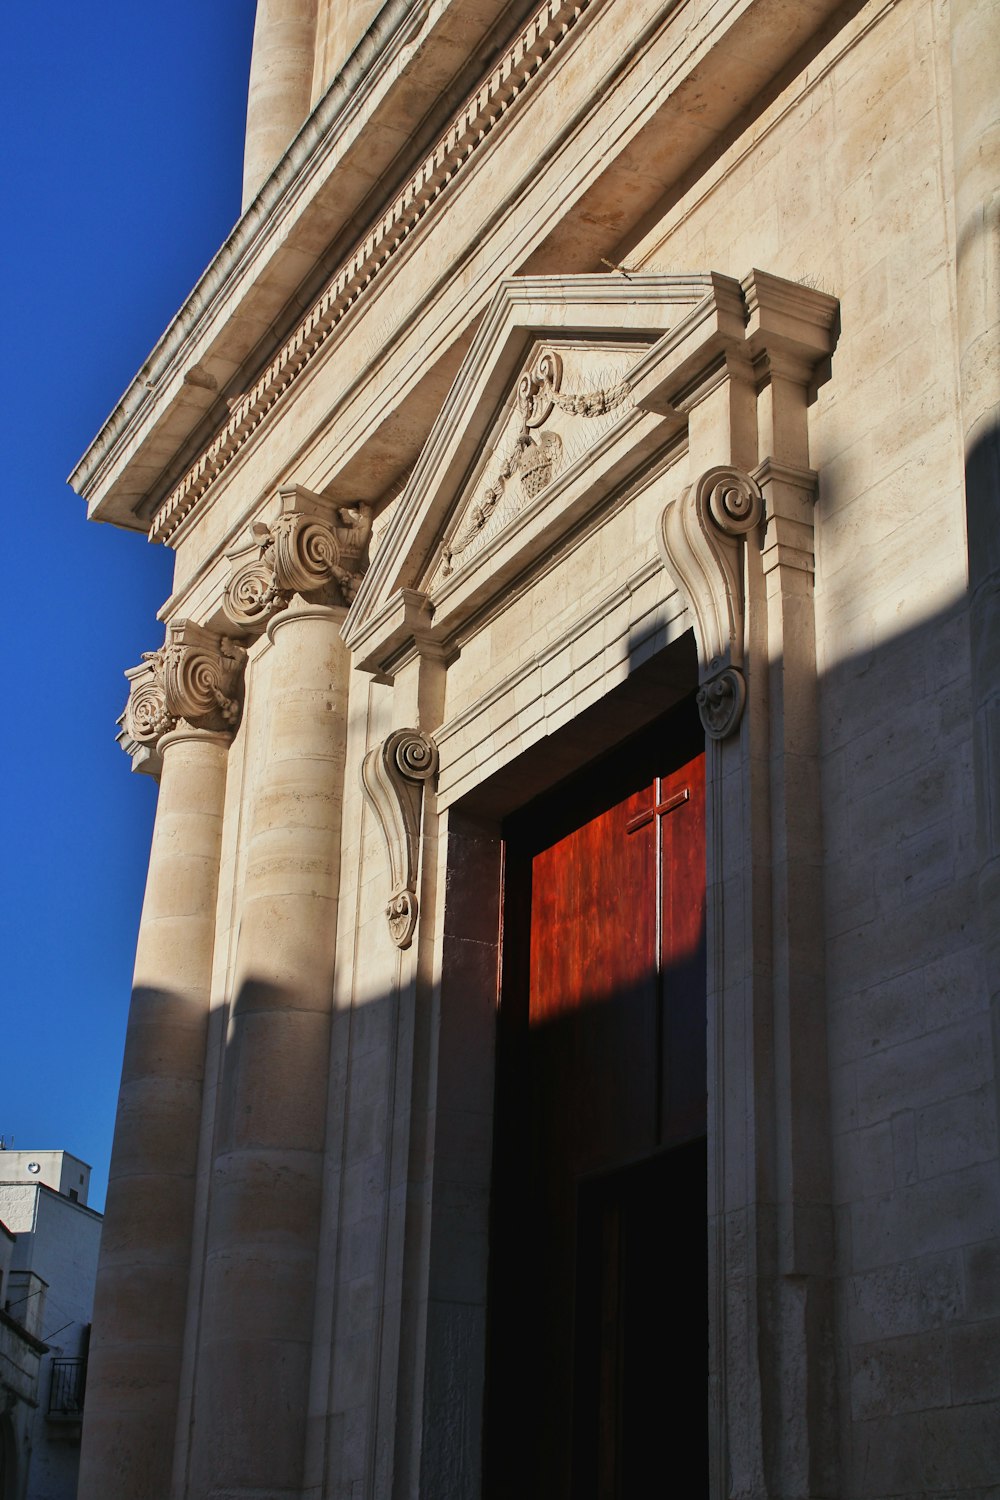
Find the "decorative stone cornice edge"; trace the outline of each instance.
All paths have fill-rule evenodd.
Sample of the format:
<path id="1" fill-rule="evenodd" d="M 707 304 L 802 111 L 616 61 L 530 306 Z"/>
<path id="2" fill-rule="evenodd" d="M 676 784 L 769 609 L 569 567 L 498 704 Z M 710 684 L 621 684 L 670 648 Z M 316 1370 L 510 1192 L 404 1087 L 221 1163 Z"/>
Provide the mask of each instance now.
<path id="1" fill-rule="evenodd" d="M 696 699 L 703 726 L 709 738 L 725 739 L 738 727 L 745 706 L 743 549 L 747 535 L 759 526 L 763 518 L 763 499 L 759 485 L 748 473 L 731 466 L 717 466 L 708 470 L 664 509 L 656 531 L 661 558 L 687 603 L 692 616 L 699 653 L 699 691 Z"/>
<path id="2" fill-rule="evenodd" d="M 397 948 L 405 951 L 411 944 L 418 916 L 416 888 L 424 784 L 437 775 L 438 751 L 433 738 L 417 729 L 395 730 L 381 743 L 368 752 L 362 764 L 361 778 L 364 794 L 375 812 L 385 840 L 390 864 L 391 889 L 385 910 L 390 936 Z"/>
<path id="3" fill-rule="evenodd" d="M 565 36 L 598 0 L 545 0 L 460 112 L 381 217 L 341 267 L 251 388 L 235 403 L 227 421 L 156 513 L 149 531 L 150 541 L 166 542 L 316 352 L 339 321 L 367 287 Z"/>
<path id="4" fill-rule="evenodd" d="M 344 639 L 355 654 L 355 665 L 358 670 L 369 673 L 385 682 L 393 681 L 394 668 L 401 656 L 414 646 L 422 655 L 440 655 L 444 647 L 433 625 L 433 607 L 427 593 L 404 587 L 391 596 L 377 613 L 355 634 L 349 635 L 345 624 Z"/>
<path id="5" fill-rule="evenodd" d="M 182 360 L 206 313 L 228 289 L 250 259 L 273 215 L 283 208 L 305 176 L 312 177 L 313 158 L 326 155 L 337 140 L 339 124 L 354 112 L 381 75 L 398 66 L 398 53 L 411 42 L 414 28 L 421 25 L 429 6 L 408 0 L 387 0 L 373 24 L 285 152 L 218 252 L 71 474 L 68 483 L 84 496 L 144 408 L 152 390 L 156 389 L 178 361 Z"/>
<path id="6" fill-rule="evenodd" d="M 242 677 L 247 653 L 239 643 L 217 634 L 189 620 L 177 620 L 168 625 L 165 646 L 143 655 L 142 664 L 125 671 L 131 687 L 125 709 L 120 718 L 119 744 L 133 758 L 133 768 L 157 773 L 156 747 L 164 735 L 173 731 L 182 721 L 191 727 L 230 734 L 237 727 L 242 711 Z"/>

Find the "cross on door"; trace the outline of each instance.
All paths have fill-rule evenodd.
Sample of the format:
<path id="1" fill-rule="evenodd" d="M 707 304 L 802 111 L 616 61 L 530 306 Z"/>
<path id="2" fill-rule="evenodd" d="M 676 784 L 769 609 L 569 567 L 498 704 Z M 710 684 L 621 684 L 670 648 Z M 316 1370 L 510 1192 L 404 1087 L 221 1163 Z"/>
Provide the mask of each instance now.
<path id="1" fill-rule="evenodd" d="M 705 1043 L 695 1029 L 703 1025 L 704 883 L 704 757 L 700 755 L 672 773 L 654 778 L 649 805 L 629 818 L 624 828 L 628 837 L 655 825 L 656 933 L 656 969 L 659 992 L 657 1049 L 660 1059 L 656 1109 L 658 1140 L 662 1143 L 688 1138 L 703 1128 L 704 1091 L 699 1078 Z M 682 813 L 676 825 L 672 815 Z"/>
<path id="2" fill-rule="evenodd" d="M 653 806 L 629 820 L 626 826 L 626 833 L 631 834 L 650 823 L 655 816 L 662 816 L 675 810 L 690 799 L 690 787 L 685 787 L 655 802 Z M 657 777 L 656 782 L 656 795 L 661 796 L 662 778 Z"/>

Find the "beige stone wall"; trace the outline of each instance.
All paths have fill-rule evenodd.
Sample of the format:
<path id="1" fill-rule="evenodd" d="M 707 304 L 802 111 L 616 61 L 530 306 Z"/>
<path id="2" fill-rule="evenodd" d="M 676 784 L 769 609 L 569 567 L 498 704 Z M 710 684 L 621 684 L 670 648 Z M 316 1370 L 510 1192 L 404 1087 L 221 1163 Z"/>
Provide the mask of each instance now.
<path id="1" fill-rule="evenodd" d="M 995 1082 L 975 916 L 975 862 L 962 463 L 957 390 L 947 11 L 943 6 L 871 6 L 750 126 L 633 251 L 628 265 L 711 264 L 730 271 L 752 261 L 838 294 L 842 326 L 831 374 L 809 415 L 810 461 L 818 471 L 816 599 L 822 714 L 824 865 L 840 1311 L 844 1494 L 920 1493 L 930 1472 L 958 1490 L 980 1472 L 992 1408 L 965 1406 L 996 1330 L 988 1287 L 997 1223 Z"/>

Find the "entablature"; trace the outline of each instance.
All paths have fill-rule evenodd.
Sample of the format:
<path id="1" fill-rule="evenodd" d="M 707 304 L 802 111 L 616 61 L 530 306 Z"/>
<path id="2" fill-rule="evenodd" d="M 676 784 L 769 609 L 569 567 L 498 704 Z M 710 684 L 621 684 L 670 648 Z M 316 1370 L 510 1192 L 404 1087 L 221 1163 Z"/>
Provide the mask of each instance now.
<path id="1" fill-rule="evenodd" d="M 302 369 L 554 50 L 600 0 L 547 0 L 539 7 L 493 0 L 440 0 L 420 5 L 390 0 L 255 198 L 69 478 L 96 516 L 136 530 L 152 526 L 151 538 L 164 542 Z M 463 101 L 469 59 L 478 47 L 495 54 L 493 64 Z M 163 488 L 171 463 L 194 442 L 193 462 L 165 498 Z M 457 113 L 414 159 L 413 148 L 457 105 Z M 222 425 L 199 434 L 228 393 L 228 412 Z M 336 268 L 312 297 L 302 293 L 332 259 Z M 257 354 L 258 366 L 234 396 L 231 385 Z M 352 226 L 360 219 L 370 224 L 361 241 L 351 243 Z"/>
<path id="2" fill-rule="evenodd" d="M 428 360 L 416 374 L 397 379 L 391 411 L 379 392 L 375 423 L 356 440 L 372 451 L 353 455 L 361 469 L 390 462 L 378 434 L 401 417 L 399 437 L 414 441 L 411 454 L 400 455 L 399 472 L 413 459 L 420 437 L 411 411 L 414 383 L 446 364 L 451 374 L 461 345 L 500 277 L 524 263 L 591 266 L 613 251 L 625 227 L 599 227 L 593 194 L 620 169 L 629 172 L 631 206 L 637 215 L 649 207 L 819 24 L 834 0 L 816 0 L 791 22 L 780 0 L 717 0 L 695 28 L 684 25 L 684 9 L 670 0 L 643 0 L 630 10 L 630 23 L 646 48 L 644 77 L 627 118 L 613 104 L 629 57 L 606 45 L 618 24 L 606 0 L 567 6 L 555 0 L 524 16 L 498 60 L 463 99 L 474 57 L 463 41 L 465 69 L 453 41 L 454 23 L 474 49 L 476 40 L 515 19 L 494 3 L 387 4 L 373 30 L 308 122 L 71 478 L 95 513 L 122 526 L 146 526 L 155 511 L 154 539 L 173 541 L 237 454 L 257 447 L 307 368 L 329 365 L 340 340 L 328 337 L 346 313 L 374 308 L 373 291 L 392 282 L 392 267 L 410 266 L 432 223 L 439 225 L 438 251 L 391 299 L 399 309 L 399 323 L 386 331 L 384 307 L 365 332 L 372 356 L 359 364 L 353 347 L 347 364 L 363 387 L 361 405 L 387 346 L 411 332 L 425 344 Z M 441 216 L 437 206 L 458 204 L 477 173 L 466 165 L 501 159 L 482 143 L 498 141 L 509 120 L 517 138 L 484 220 L 468 206 Z M 340 470 L 349 447 L 345 433 L 358 433 L 354 392 L 328 379 L 315 409 L 344 412 L 332 465 Z M 705 92 L 714 69 L 730 77 L 733 51 L 749 29 L 757 54 L 767 58 L 767 67 L 740 72 L 735 91 Z M 457 110 L 450 126 L 411 154 L 412 120 L 427 119 L 434 100 Z M 287 451 L 285 427 L 303 433 L 302 416 L 283 426 L 267 484 L 285 483 L 288 466 L 304 456 Z M 550 256 L 544 247 L 562 224 L 573 222 L 566 243 Z M 422 312 L 431 297 L 449 303 L 431 328 Z M 306 473 L 306 482 L 326 493 L 326 476 Z M 559 157 L 572 136 L 572 164 Z M 355 244 L 350 225 L 368 226 Z"/>

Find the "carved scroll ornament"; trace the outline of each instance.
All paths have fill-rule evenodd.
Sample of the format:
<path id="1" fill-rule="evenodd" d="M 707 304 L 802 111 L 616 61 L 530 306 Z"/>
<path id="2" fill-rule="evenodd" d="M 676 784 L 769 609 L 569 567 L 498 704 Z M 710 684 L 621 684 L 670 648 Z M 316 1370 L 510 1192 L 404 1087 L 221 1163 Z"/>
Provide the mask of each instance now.
<path id="1" fill-rule="evenodd" d="M 165 734 L 178 727 L 182 721 L 194 727 L 220 732 L 234 730 L 241 715 L 241 679 L 247 652 L 236 642 L 219 636 L 190 621 L 182 620 L 170 624 L 164 646 L 153 652 L 143 653 L 144 671 L 130 671 L 130 693 L 122 719 L 122 743 L 127 750 L 132 746 L 153 746 Z"/>
<path id="2" fill-rule="evenodd" d="M 710 469 L 662 512 L 657 540 L 664 563 L 685 598 L 694 621 L 700 661 L 700 685 L 697 701 L 704 729 L 710 738 L 725 739 L 739 724 L 747 697 L 743 670 L 745 621 L 743 549 L 747 535 L 759 526 L 764 512 L 761 490 L 751 476 L 734 467 L 722 466 Z"/>
<path id="3" fill-rule="evenodd" d="M 416 890 L 423 791 L 424 784 L 436 775 L 438 764 L 437 746 L 429 736 L 416 729 L 396 730 L 365 756 L 362 767 L 362 787 L 380 823 L 388 852 L 392 885 L 385 912 L 391 938 L 398 948 L 405 949 L 411 945 L 418 914 Z"/>
<path id="4" fill-rule="evenodd" d="M 252 524 L 250 542 L 228 555 L 232 569 L 223 600 L 223 611 L 236 629 L 255 633 L 263 630 L 271 617 L 286 607 L 296 593 L 314 602 L 352 603 L 363 576 L 371 527 L 371 510 L 369 506 L 336 507 L 298 487 L 281 492 L 282 512 L 272 525 Z"/>

